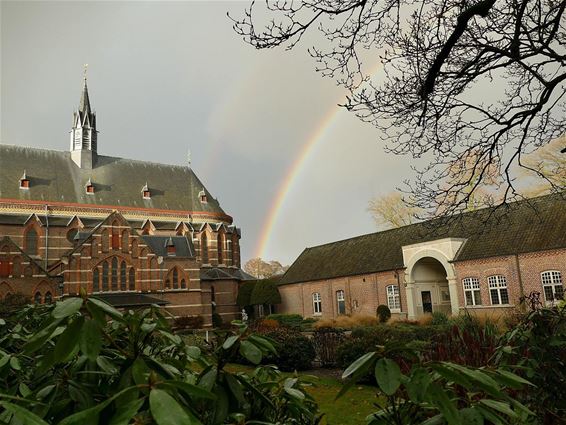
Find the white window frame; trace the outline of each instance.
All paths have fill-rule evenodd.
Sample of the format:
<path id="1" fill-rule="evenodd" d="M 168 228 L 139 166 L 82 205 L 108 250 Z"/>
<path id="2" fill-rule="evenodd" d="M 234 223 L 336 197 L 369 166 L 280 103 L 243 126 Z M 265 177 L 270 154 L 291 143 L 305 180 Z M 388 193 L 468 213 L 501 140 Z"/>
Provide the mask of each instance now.
<path id="1" fill-rule="evenodd" d="M 345 291 L 341 289 L 336 291 L 337 312 L 338 315 L 345 314 L 346 314 L 345 292 Z M 340 311 L 340 303 L 342 302 L 344 306 L 344 311 L 342 314 Z"/>
<path id="2" fill-rule="evenodd" d="M 390 311 L 396 313 L 400 312 L 401 305 L 400 300 L 400 290 L 398 285 L 386 285 L 387 304 Z"/>
<path id="3" fill-rule="evenodd" d="M 467 307 L 481 306 L 482 304 L 481 295 L 481 291 L 480 282 L 478 278 L 474 277 L 467 277 L 462 280 L 462 282 L 464 293 L 464 302 Z M 470 295 L 472 302 L 468 304 L 468 293 Z"/>
<path id="4" fill-rule="evenodd" d="M 502 306 L 509 305 L 509 293 L 506 278 L 504 275 L 494 275 L 488 277 L 488 282 L 490 297 L 491 305 L 496 306 Z M 502 294 L 506 294 L 507 302 L 505 303 L 503 302 L 503 298 Z M 494 302 L 494 291 L 497 295 L 497 302 Z"/>
<path id="5" fill-rule="evenodd" d="M 313 315 L 322 315 L 322 300 L 321 295 L 318 291 L 312 294 L 313 311 Z"/>
<path id="6" fill-rule="evenodd" d="M 560 286 L 563 300 L 564 297 L 564 289 L 563 285 L 561 272 L 557 270 L 546 270 L 541 273 L 541 282 L 543 289 L 544 298 L 547 303 L 553 303 L 562 299 L 560 298 L 556 298 L 557 293 L 556 288 Z M 552 295 L 552 299 L 548 299 L 547 294 L 546 288 L 550 288 Z"/>

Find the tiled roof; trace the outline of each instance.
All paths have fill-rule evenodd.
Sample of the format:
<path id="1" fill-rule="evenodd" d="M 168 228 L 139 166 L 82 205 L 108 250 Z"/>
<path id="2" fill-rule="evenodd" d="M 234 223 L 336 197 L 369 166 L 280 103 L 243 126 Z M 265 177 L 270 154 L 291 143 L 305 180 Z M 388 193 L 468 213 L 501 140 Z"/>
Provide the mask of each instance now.
<path id="1" fill-rule="evenodd" d="M 566 193 L 561 193 L 510 204 L 508 208 L 479 210 L 458 216 L 445 225 L 439 225 L 440 221 L 436 220 L 365 235 L 305 249 L 287 271 L 279 284 L 285 284 L 364 274 L 403 268 L 402 246 L 449 237 L 468 239 L 454 261 L 459 261 L 546 250 L 566 247 Z"/>
<path id="2" fill-rule="evenodd" d="M 142 235 L 144 242 L 150 247 L 153 252 L 159 256 L 168 257 L 166 256 L 171 256 L 167 251 L 167 245 L 172 241 L 175 248 L 175 257 L 190 258 L 195 258 L 195 251 L 192 243 L 186 236 L 168 236 Z"/>
<path id="3" fill-rule="evenodd" d="M 208 199 L 208 203 L 201 203 L 197 194 L 205 187 L 189 167 L 169 165 L 98 155 L 96 166 L 91 170 L 79 168 L 71 159 L 69 152 L 22 147 L 0 144 L 0 198 L 22 201 L 60 202 L 78 204 L 121 207 L 132 207 L 225 215 L 217 200 L 205 189 Z M 25 169 L 30 183 L 29 189 L 23 190 L 19 188 L 19 179 Z M 141 189 L 147 181 L 151 195 L 151 199 L 143 199 Z M 95 188 L 95 194 L 86 194 L 85 183 L 90 179 Z"/>

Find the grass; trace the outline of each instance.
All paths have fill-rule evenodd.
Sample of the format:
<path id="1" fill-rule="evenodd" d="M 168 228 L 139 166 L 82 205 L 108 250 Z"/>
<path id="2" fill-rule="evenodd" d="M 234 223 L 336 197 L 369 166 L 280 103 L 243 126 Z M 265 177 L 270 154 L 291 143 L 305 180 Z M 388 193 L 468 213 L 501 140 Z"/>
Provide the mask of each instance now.
<path id="1" fill-rule="evenodd" d="M 317 402 L 321 412 L 326 413 L 322 423 L 324 425 L 361 425 L 365 424 L 365 418 L 371 413 L 377 410 L 374 404 L 377 401 L 375 388 L 364 385 L 357 385 L 351 388 L 347 393 L 337 400 L 334 399 L 342 386 L 342 382 L 335 371 L 329 371 L 322 369 L 318 370 L 304 372 L 304 374 L 317 376 L 318 380 L 316 385 L 308 390 Z M 250 372 L 253 368 L 247 366 L 232 364 L 226 368 L 232 372 L 243 371 Z"/>

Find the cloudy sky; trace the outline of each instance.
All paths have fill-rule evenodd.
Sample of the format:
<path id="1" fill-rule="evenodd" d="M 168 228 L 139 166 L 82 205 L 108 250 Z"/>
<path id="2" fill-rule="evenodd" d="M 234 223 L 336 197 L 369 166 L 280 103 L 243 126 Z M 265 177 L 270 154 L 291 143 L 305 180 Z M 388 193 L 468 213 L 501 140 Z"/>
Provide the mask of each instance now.
<path id="1" fill-rule="evenodd" d="M 44 2 L 1 1 L 1 67 L 0 143 L 66 150 L 73 109 L 78 104 L 82 82 L 83 63 L 88 63 L 88 78 L 91 103 L 97 112 L 99 150 L 101 154 L 184 165 L 190 148 L 193 169 L 242 230 L 243 260 L 257 255 L 290 264 L 304 248 L 376 230 L 366 209 L 369 198 L 393 191 L 410 173 L 408 159 L 385 154 L 374 129 L 337 107 L 346 94 L 334 82 L 317 74 L 305 44 L 290 52 L 282 50 L 257 51 L 242 41 L 233 31 L 226 11 L 238 17 L 249 2 Z"/>

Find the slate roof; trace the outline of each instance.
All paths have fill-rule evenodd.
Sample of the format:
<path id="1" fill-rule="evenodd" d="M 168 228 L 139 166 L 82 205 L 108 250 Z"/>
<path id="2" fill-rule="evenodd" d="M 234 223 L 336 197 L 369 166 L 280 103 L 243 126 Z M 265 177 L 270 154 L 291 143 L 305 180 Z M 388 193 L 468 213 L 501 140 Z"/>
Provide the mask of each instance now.
<path id="1" fill-rule="evenodd" d="M 236 269 L 232 268 L 224 269 L 216 267 L 211 268 L 201 268 L 200 275 L 200 279 L 205 281 L 216 280 L 228 280 L 233 279 L 241 281 L 258 280 L 252 276 L 240 269 Z"/>
<path id="2" fill-rule="evenodd" d="M 287 271 L 279 284 L 295 283 L 371 273 L 404 268 L 402 253 L 403 246 L 449 237 L 468 239 L 453 261 L 460 261 L 546 250 L 566 247 L 566 192 L 555 194 L 510 204 L 506 209 L 484 209 L 460 215 L 444 225 L 438 220 L 415 224 L 385 231 L 365 235 L 305 249 Z"/>
<path id="3" fill-rule="evenodd" d="M 96 166 L 91 170 L 79 168 L 71 159 L 70 152 L 48 150 L 0 144 L 0 198 L 24 201 L 58 202 L 102 206 L 142 208 L 183 211 L 190 213 L 210 213 L 224 216 L 227 221 L 231 220 L 189 167 L 169 165 L 98 155 Z M 25 170 L 30 183 L 29 189 L 24 190 L 19 188 L 19 180 Z M 141 189 L 147 181 L 152 198 L 147 200 L 142 198 Z M 95 194 L 86 194 L 85 185 L 90 178 L 95 190 Z M 197 194 L 204 189 L 209 201 L 202 204 Z"/>
<path id="4" fill-rule="evenodd" d="M 144 241 L 156 255 L 165 257 L 170 256 L 167 252 L 167 245 L 172 241 L 175 247 L 175 257 L 190 258 L 195 258 L 195 251 L 192 242 L 186 236 L 167 236 L 145 235 L 141 235 Z"/>

